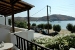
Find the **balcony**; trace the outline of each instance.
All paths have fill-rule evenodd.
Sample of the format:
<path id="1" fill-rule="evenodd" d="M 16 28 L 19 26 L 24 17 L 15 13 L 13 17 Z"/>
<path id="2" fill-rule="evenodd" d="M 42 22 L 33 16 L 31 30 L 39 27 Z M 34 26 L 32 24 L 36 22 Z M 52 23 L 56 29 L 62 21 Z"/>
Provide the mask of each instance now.
<path id="1" fill-rule="evenodd" d="M 46 48 L 35 43 L 27 40 L 15 34 L 13 35 L 15 35 L 17 40 L 17 44 L 14 45 L 21 50 L 51 50 L 47 48 Z"/>
<path id="2" fill-rule="evenodd" d="M 15 27 L 15 31 L 17 32 L 11 33 L 11 27 L 10 26 L 0 25 L 0 41 L 4 41 L 6 43 L 13 43 L 13 45 L 14 45 L 12 49 L 15 50 L 19 49 L 22 50 L 49 50 L 49 49 L 39 45 L 33 42 L 30 41 L 36 37 L 39 37 L 39 35 L 36 35 L 39 33 L 34 33 L 34 31 L 33 30 L 29 30 L 21 28 L 19 28 Z M 41 35 L 40 34 L 40 36 L 41 36 Z"/>

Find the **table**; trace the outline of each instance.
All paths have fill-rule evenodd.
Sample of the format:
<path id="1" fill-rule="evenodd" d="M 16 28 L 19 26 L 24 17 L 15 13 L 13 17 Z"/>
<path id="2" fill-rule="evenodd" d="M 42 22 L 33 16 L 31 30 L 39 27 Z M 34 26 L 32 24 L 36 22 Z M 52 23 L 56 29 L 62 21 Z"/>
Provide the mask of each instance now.
<path id="1" fill-rule="evenodd" d="M 0 47 L 0 50 L 11 50 L 12 46 L 13 48 L 13 43 L 4 43 L 4 45 L 1 49 Z"/>
<path id="2" fill-rule="evenodd" d="M 75 48 L 71 48 L 68 50 L 75 50 Z"/>

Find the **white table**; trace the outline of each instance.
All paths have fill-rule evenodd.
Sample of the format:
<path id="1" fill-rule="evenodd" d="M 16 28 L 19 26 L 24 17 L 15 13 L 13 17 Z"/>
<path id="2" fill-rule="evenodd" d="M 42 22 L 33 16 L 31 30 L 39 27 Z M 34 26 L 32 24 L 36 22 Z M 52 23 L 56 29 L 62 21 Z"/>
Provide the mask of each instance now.
<path id="1" fill-rule="evenodd" d="M 75 50 L 75 48 L 71 48 L 68 50 Z"/>
<path id="2" fill-rule="evenodd" d="M 13 43 L 4 43 L 4 45 L 1 49 L 0 47 L 0 50 L 4 50 L 9 49 L 13 47 Z"/>

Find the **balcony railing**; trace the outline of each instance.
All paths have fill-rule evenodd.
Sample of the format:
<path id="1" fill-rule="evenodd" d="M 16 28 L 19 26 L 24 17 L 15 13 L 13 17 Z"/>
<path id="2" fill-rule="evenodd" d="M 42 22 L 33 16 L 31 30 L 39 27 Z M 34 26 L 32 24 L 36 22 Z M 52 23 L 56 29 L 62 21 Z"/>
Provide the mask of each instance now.
<path id="1" fill-rule="evenodd" d="M 21 50 L 51 50 L 48 48 L 46 48 L 35 43 L 27 40 L 15 34 L 14 35 L 16 36 L 17 44 L 14 45 Z"/>

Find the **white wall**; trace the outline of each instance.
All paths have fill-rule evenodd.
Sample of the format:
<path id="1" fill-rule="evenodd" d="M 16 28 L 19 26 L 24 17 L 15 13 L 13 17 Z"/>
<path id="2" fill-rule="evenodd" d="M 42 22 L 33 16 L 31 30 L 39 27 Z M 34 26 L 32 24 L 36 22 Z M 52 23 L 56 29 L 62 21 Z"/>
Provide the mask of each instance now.
<path id="1" fill-rule="evenodd" d="M 16 44 L 17 40 L 16 42 L 16 36 L 13 34 L 15 34 L 21 37 L 30 41 L 33 39 L 34 39 L 34 31 L 32 30 L 27 31 L 29 30 L 27 30 L 23 30 L 25 31 L 14 32 L 16 33 L 11 33 L 11 43 Z M 15 49 L 15 46 L 14 47 Z"/>
<path id="2" fill-rule="evenodd" d="M 2 28 L 0 28 L 0 41 L 10 42 L 9 30 Z"/>
<path id="3" fill-rule="evenodd" d="M 5 25 L 5 17 L 0 17 L 0 24 Z M 8 21 L 9 17 L 6 17 L 6 25 L 8 25 Z"/>

